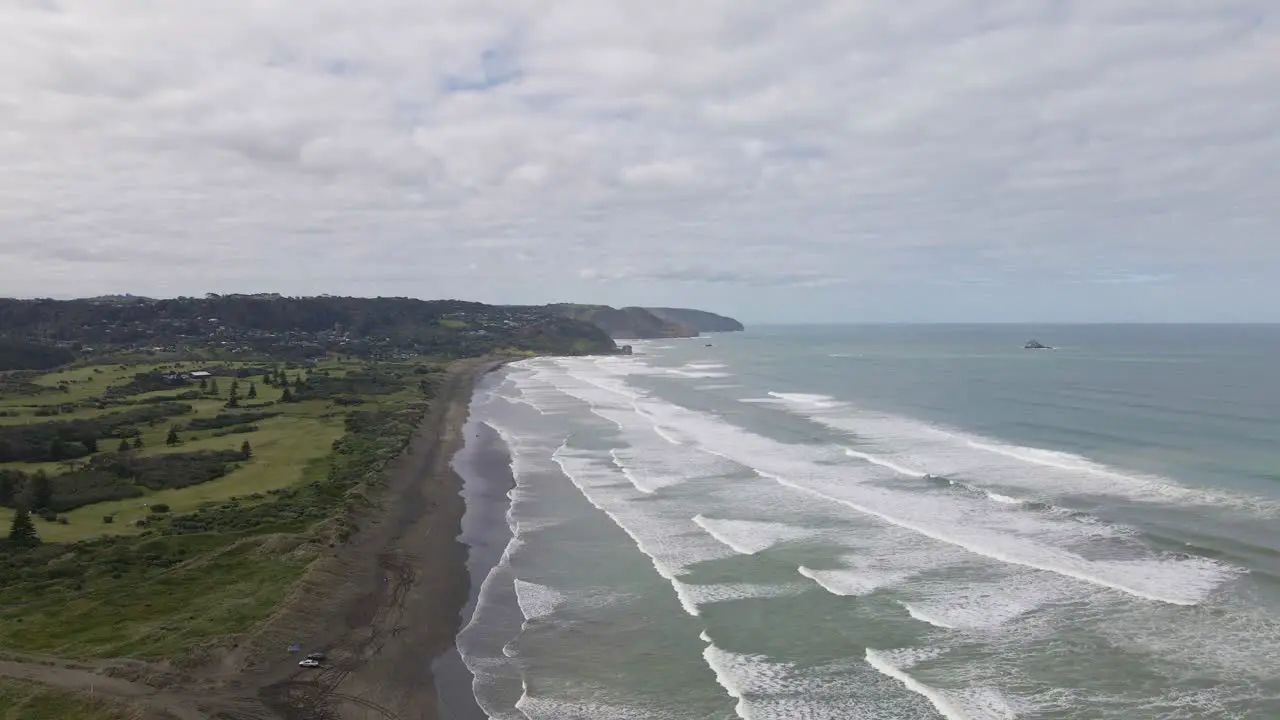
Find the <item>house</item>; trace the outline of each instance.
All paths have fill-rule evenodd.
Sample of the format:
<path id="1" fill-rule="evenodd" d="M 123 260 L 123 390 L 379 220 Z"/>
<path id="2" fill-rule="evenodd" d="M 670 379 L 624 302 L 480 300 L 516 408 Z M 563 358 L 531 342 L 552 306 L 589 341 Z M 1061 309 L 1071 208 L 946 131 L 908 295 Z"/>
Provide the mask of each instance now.
<path id="1" fill-rule="evenodd" d="M 196 371 L 189 373 L 189 377 L 193 379 L 209 378 L 212 377 L 212 373 L 205 371 Z"/>

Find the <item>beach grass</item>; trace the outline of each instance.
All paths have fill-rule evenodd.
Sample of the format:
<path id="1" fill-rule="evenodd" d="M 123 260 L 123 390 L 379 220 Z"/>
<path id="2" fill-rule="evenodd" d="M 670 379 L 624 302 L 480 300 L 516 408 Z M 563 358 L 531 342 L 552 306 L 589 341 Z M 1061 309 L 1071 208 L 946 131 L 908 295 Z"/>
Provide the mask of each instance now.
<path id="1" fill-rule="evenodd" d="M 63 720 L 134 720 L 142 716 L 136 711 L 109 700 L 20 680 L 0 678 L 0 720 L 29 720 L 33 718 L 45 718 Z"/>
<path id="2" fill-rule="evenodd" d="M 211 533 L 151 539 L 144 550 L 158 557 L 180 554 L 194 559 L 168 569 L 128 571 L 115 581 L 91 582 L 85 591 L 51 589 L 43 593 L 28 593 L 16 621 L 0 623 L 0 645 L 29 652 L 71 657 L 124 657 L 154 659 L 188 654 L 202 645 L 246 632 L 272 611 L 314 557 L 297 539 L 273 540 L 274 535 L 238 539 L 235 535 Z"/>

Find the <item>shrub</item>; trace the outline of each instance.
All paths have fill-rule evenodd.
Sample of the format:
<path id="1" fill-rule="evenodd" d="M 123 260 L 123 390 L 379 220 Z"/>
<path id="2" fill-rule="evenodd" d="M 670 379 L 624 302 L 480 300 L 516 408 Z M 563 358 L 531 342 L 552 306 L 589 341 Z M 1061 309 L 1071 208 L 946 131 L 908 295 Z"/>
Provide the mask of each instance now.
<path id="1" fill-rule="evenodd" d="M 155 513 L 166 513 L 170 512 L 170 505 L 163 503 L 157 503 L 150 506 L 150 509 Z"/>

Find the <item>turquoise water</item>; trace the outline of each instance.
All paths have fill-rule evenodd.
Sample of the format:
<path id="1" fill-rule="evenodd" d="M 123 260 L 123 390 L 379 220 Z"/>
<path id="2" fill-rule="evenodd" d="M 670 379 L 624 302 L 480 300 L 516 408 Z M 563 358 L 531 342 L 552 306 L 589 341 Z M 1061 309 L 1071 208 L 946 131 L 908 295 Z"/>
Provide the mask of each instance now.
<path id="1" fill-rule="evenodd" d="M 634 357 L 538 359 L 513 366 L 479 393 L 472 418 L 493 428 L 508 447 L 516 482 L 508 517 L 513 539 L 484 585 L 459 646 L 486 714 L 505 718 L 1280 718 L 1280 452 L 1280 385 L 1275 383 L 1280 327 L 952 327 L 792 327 L 639 345 Z M 1034 336 L 1058 349 L 1023 351 Z"/>

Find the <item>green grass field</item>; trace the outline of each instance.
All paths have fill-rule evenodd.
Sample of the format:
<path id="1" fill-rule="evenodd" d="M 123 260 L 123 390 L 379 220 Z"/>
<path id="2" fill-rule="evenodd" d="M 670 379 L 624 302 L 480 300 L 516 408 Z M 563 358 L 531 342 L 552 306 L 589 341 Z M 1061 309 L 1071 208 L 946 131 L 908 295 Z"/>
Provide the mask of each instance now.
<path id="1" fill-rule="evenodd" d="M 143 497 L 94 504 L 64 513 L 67 524 L 33 519 L 48 559 L 11 566 L 9 578 L 0 585 L 0 648 L 68 657 L 160 659 L 178 657 L 251 630 L 275 609 L 324 546 L 312 530 L 317 522 L 335 518 L 345 506 L 342 494 L 323 489 L 338 472 L 347 484 L 365 476 L 412 428 L 412 422 L 358 433 L 341 455 L 333 455 L 335 442 L 344 436 L 348 412 L 421 407 L 423 398 L 418 385 L 440 366 L 425 360 L 389 368 L 402 376 L 385 395 L 361 395 L 364 404 L 351 408 L 320 400 L 276 404 L 281 391 L 258 384 L 259 401 L 246 401 L 242 410 L 259 409 L 279 415 L 254 421 L 257 431 L 214 436 L 215 430 L 179 431 L 181 443 L 172 447 L 164 443 L 170 426 L 223 412 L 231 381 L 220 378 L 221 397 L 187 401 L 195 412 L 141 427 L 145 456 L 209 450 L 238 450 L 246 439 L 252 446 L 253 457 L 222 478 L 180 489 L 146 491 Z M 69 394 L 90 401 L 113 383 L 125 383 L 147 367 L 102 366 L 92 382 L 84 382 L 85 369 L 43 376 L 37 382 L 54 384 L 60 379 L 81 378 L 73 391 L 47 396 L 63 403 Z M 135 524 L 153 514 L 148 506 L 163 502 L 187 524 L 182 532 L 167 532 L 165 521 L 146 529 Z M 337 377 L 369 366 L 363 362 L 329 357 L 312 369 Z M 58 475 L 72 467 L 63 463 L 5 463 L 30 474 L 39 468 Z M 8 529 L 14 511 L 0 507 L 0 532 Z M 53 544 L 92 541 L 61 555 Z M 100 452 L 114 452 L 116 440 L 99 439 Z M 59 418 L 88 417 L 93 409 L 80 409 Z M 20 717 L 81 717 L 53 712 Z M 25 417 L 19 421 L 35 422 L 53 419 Z M 240 380 L 241 395 L 247 392 L 248 381 Z M 306 371 L 288 370 L 290 379 Z"/>
<path id="2" fill-rule="evenodd" d="M 137 712 L 103 699 L 18 680 L 0 679 L 0 720 L 30 720 L 34 718 L 47 718 L 51 720 L 132 720 L 141 717 Z"/>
<path id="3" fill-rule="evenodd" d="M 250 382 L 256 382 L 260 398 L 243 401 L 241 410 L 265 409 L 281 416 L 255 422 L 257 432 L 216 437 L 213 430 L 180 432 L 182 443 L 173 447 L 164 444 L 171 424 L 180 426 L 192 418 L 212 417 L 224 411 L 232 380 L 219 378 L 220 396 L 181 401 L 193 407 L 193 413 L 141 429 L 145 455 L 204 450 L 238 450 L 247 439 L 253 449 L 253 458 L 228 475 L 214 481 L 177 490 L 149 491 L 142 497 L 90 505 L 66 513 L 67 525 L 36 520 L 39 535 L 45 542 L 72 542 L 105 535 L 128 535 L 142 532 L 134 523 L 150 514 L 149 505 L 160 503 L 169 505 L 173 513 L 189 512 L 207 503 L 290 487 L 308 479 L 309 470 L 329 453 L 332 443 L 343 434 L 342 417 L 325 400 L 274 405 L 281 392 L 256 380 L 240 380 L 240 394 L 247 394 Z M 71 393 L 20 398 L 0 398 L 0 407 L 13 408 L 17 402 L 59 404 L 83 401 L 102 394 L 108 387 L 128 382 L 137 373 L 155 370 L 157 365 L 131 366 L 123 370 L 115 365 L 102 365 L 48 374 L 34 382 L 54 387 L 62 379 L 76 382 Z M 20 417 L 0 417 L 0 425 L 87 418 L 122 409 L 117 407 L 108 409 L 80 408 L 73 413 L 49 417 L 34 417 L 28 407 Z M 30 473 L 40 470 L 57 475 L 70 469 L 69 463 L 4 463 L 0 465 Z M 313 369 L 340 376 L 360 362 L 328 358 Z M 0 507 L 0 529 L 9 527 L 14 511 Z M 171 395 L 188 387 L 131 396 L 136 400 L 158 395 Z M 101 439 L 102 451 L 115 451 L 116 440 Z M 115 516 L 111 525 L 102 522 L 105 515 Z M 293 369 L 290 375 L 305 372 Z"/>
<path id="4" fill-rule="evenodd" d="M 280 548 L 267 535 L 240 541 L 233 534 L 210 534 L 151 539 L 157 553 L 180 552 L 196 559 L 142 579 L 130 577 L 128 582 L 96 583 L 83 593 L 49 592 L 31 599 L 22 607 L 21 622 L 0 623 L 0 645 L 31 652 L 68 657 L 124 657 L 152 659 L 185 654 L 203 644 L 245 632 L 270 613 L 314 558 L 307 550 L 289 552 L 299 541 L 286 539 Z"/>
<path id="5" fill-rule="evenodd" d="M 151 513 L 147 506 L 162 503 L 169 505 L 173 513 L 189 512 L 205 504 L 297 485 L 316 473 L 323 474 L 323 458 L 329 453 L 332 443 L 343 434 L 342 419 L 291 415 L 260 421 L 258 432 L 217 437 L 188 440 L 181 445 L 169 447 L 164 444 L 167 428 L 153 430 L 145 436 L 148 454 L 235 449 L 248 439 L 253 449 L 253 458 L 231 473 L 213 481 L 177 490 L 151 491 L 142 497 L 90 505 L 65 513 L 68 525 L 36 519 L 37 533 L 45 542 L 70 542 L 106 535 L 136 534 L 144 530 L 133 523 Z M 33 470 L 42 466 L 56 472 L 57 463 L 34 464 L 12 463 L 6 466 Z M 8 528 L 14 511 L 0 507 L 0 528 Z M 104 515 L 114 515 L 114 523 L 104 524 Z"/>

